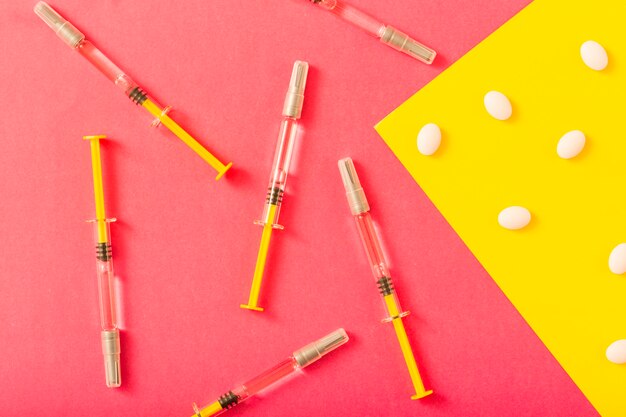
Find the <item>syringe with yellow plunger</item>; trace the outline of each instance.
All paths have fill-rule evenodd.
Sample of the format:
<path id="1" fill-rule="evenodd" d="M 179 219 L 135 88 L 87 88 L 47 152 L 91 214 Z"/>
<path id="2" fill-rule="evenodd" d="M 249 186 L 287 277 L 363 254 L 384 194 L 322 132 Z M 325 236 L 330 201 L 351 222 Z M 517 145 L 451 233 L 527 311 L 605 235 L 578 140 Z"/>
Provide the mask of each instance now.
<path id="1" fill-rule="evenodd" d="M 387 313 L 387 317 L 382 322 L 392 322 L 415 390 L 415 394 L 410 399 L 419 399 L 432 394 L 432 390 L 426 390 L 420 375 L 415 358 L 401 319 L 410 313 L 401 309 L 383 252 L 369 212 L 370 208 L 353 163 L 349 157 L 339 161 L 339 169 L 342 178 L 351 212 L 355 219 L 359 233 L 365 249 L 379 290 L 383 298 Z"/>
<path id="2" fill-rule="evenodd" d="M 94 226 L 97 277 L 98 281 L 101 325 L 101 341 L 104 358 L 106 385 L 112 388 L 119 387 L 121 383 L 120 362 L 120 336 L 116 318 L 116 299 L 114 285 L 114 275 L 109 224 L 115 221 L 115 218 L 107 218 L 105 211 L 100 150 L 100 140 L 107 136 L 101 135 L 96 136 L 85 136 L 84 139 L 90 141 L 96 216 L 94 220 L 90 221 Z"/>
<path id="3" fill-rule="evenodd" d="M 126 74 L 111 61 L 89 41 L 85 39 L 85 35 L 77 29 L 68 21 L 61 16 L 45 2 L 38 2 L 33 10 L 67 45 L 76 50 L 91 63 L 129 97 L 132 101 L 141 106 L 155 117 L 153 127 L 162 124 L 194 151 L 206 162 L 216 170 L 218 174 L 216 180 L 222 177 L 232 165 L 232 162 L 225 165 L 199 143 L 187 132 L 167 115 L 171 107 L 162 107 Z"/>
<path id="4" fill-rule="evenodd" d="M 283 118 L 275 153 L 273 166 L 267 190 L 263 215 L 261 220 L 255 221 L 255 224 L 262 226 L 263 230 L 248 303 L 239 305 L 243 308 L 256 311 L 264 311 L 257 305 L 272 232 L 273 229 L 283 230 L 283 226 L 278 223 L 278 219 L 282 202 L 294 145 L 296 138 L 298 126 L 297 120 L 300 119 L 304 100 L 304 94 L 308 72 L 308 63 L 301 61 L 296 61 L 293 68 L 290 84 L 283 107 Z"/>

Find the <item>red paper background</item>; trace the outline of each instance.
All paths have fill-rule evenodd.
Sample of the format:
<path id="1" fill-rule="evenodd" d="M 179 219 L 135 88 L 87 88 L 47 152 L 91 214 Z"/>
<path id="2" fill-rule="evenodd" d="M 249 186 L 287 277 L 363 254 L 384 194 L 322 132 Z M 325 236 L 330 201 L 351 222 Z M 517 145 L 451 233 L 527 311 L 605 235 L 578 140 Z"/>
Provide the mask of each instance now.
<path id="1" fill-rule="evenodd" d="M 150 129 L 148 117 L 51 32 L 32 12 L 34 1 L 13 1 L 0 4 L 0 87 L 3 103 L 0 131 L 0 318 L 5 327 L 0 348 L 0 402 L 2 415 L 189 416 L 193 400 L 203 406 L 238 383 L 273 365 L 299 347 L 343 326 L 353 340 L 288 383 L 229 412 L 234 416 L 594 416 L 595 411 L 374 131 L 374 124 L 516 13 L 528 0 L 407 0 L 351 1 L 357 6 L 410 33 L 441 53 L 432 68 L 394 52 L 304 0 L 60 1 L 51 3 L 160 102 L 175 106 L 173 117 L 234 169 L 216 184 L 213 171 L 167 131 Z M 335 161 L 347 155 L 354 158 L 391 261 L 400 300 L 412 313 L 405 322 L 426 382 L 437 394 L 420 402 L 410 401 L 411 385 L 391 326 L 379 323 L 383 310 L 345 200 Z M 111 139 L 102 145 L 107 213 L 120 219 L 112 228 L 116 271 L 120 281 L 123 387 L 115 391 L 105 387 L 99 338 L 97 298 L 91 228 L 82 221 L 94 216 L 89 150 L 81 136 L 102 133 Z M 287 230 L 274 234 L 261 301 L 263 315 L 238 308 L 247 299 L 261 231 L 251 222 L 260 216 L 285 94 L 293 60 L 308 60 L 311 66 L 302 123 L 281 219 Z"/>

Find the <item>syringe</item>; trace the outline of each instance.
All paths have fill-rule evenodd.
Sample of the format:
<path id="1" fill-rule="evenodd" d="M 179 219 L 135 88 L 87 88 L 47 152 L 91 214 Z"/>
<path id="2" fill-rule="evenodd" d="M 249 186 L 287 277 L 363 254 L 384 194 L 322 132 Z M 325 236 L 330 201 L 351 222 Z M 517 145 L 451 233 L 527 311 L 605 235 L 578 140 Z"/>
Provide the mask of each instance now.
<path id="1" fill-rule="evenodd" d="M 436 56 L 436 52 L 413 39 L 406 34 L 391 26 L 383 24 L 374 18 L 354 7 L 340 0 L 308 0 L 318 5 L 360 28 L 377 38 L 383 43 L 416 59 L 427 64 L 431 64 Z"/>
<path id="2" fill-rule="evenodd" d="M 218 400 L 201 409 L 194 404 L 193 406 L 195 413 L 192 417 L 206 417 L 216 415 L 237 405 L 278 381 L 283 379 L 298 370 L 304 368 L 345 343 L 350 339 L 344 329 L 339 329 L 326 336 L 296 351 L 288 358 L 274 367 L 266 371 L 254 378 L 220 396 Z"/>
<path id="3" fill-rule="evenodd" d="M 369 212 L 370 208 L 353 163 L 349 157 L 339 161 L 339 168 L 345 189 L 349 205 L 365 249 L 379 290 L 383 298 L 387 314 L 382 322 L 392 322 L 416 393 L 410 399 L 419 399 L 430 395 L 433 391 L 426 391 L 418 370 L 417 366 L 402 320 L 409 312 L 401 309 L 385 258 Z"/>
<path id="4" fill-rule="evenodd" d="M 116 311 L 113 264 L 109 224 L 115 221 L 115 218 L 107 218 L 105 212 L 101 162 L 100 153 L 100 140 L 107 137 L 103 135 L 85 136 L 83 139 L 90 141 L 96 214 L 96 218 L 90 221 L 94 226 L 97 277 L 98 281 L 100 310 L 101 326 L 101 341 L 104 358 L 106 385 L 113 388 L 121 386 L 120 359 L 120 337 L 116 319 Z"/>
<path id="5" fill-rule="evenodd" d="M 304 100 L 304 94 L 308 72 L 308 62 L 296 61 L 293 68 L 289 89 L 286 96 L 283 109 L 283 121 L 280 128 L 280 132 L 274 158 L 273 166 L 268 186 L 262 219 L 253 222 L 263 227 L 262 235 L 248 303 L 239 305 L 243 308 L 258 311 L 264 310 L 257 305 L 271 236 L 273 229 L 285 229 L 282 225 L 278 224 L 278 219 L 283 197 L 294 144 L 298 128 L 297 120 L 300 119 Z"/>
<path id="6" fill-rule="evenodd" d="M 126 74 L 111 61 L 89 41 L 85 39 L 85 35 L 78 30 L 68 21 L 61 16 L 45 2 L 38 2 L 33 10 L 67 45 L 76 50 L 91 63 L 129 97 L 135 104 L 140 105 L 155 117 L 153 127 L 162 124 L 180 139 L 218 172 L 216 180 L 221 178 L 232 165 L 232 163 L 224 165 L 172 119 L 168 115 L 170 106 L 163 108 Z"/>

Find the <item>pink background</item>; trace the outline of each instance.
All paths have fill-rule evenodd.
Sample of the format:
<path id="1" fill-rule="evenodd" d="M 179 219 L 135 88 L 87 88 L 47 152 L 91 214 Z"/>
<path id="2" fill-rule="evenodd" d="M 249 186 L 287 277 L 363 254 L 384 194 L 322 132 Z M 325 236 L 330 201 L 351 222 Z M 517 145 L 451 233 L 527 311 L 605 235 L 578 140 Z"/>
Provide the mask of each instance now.
<path id="1" fill-rule="evenodd" d="M 120 415 L 190 416 L 192 402 L 207 404 L 236 384 L 275 364 L 297 348 L 343 326 L 353 340 L 288 383 L 229 412 L 234 416 L 593 416 L 595 411 L 374 131 L 373 125 L 526 5 L 529 0 L 353 0 L 353 4 L 414 35 L 441 53 L 432 68 L 395 52 L 303 0 L 59 1 L 51 3 L 160 102 L 175 106 L 173 117 L 234 169 L 217 184 L 212 170 L 165 130 L 150 130 L 150 119 L 77 54 L 64 45 L 32 12 L 35 1 L 18 0 L 0 4 L 0 88 L 3 98 L 3 121 L 0 125 L 0 318 L 5 326 L 0 352 L 0 414 L 6 417 L 31 414 L 108 416 Z M 335 161 L 352 155 L 367 191 L 389 255 L 401 303 L 412 312 L 405 322 L 426 382 L 437 394 L 420 402 L 410 401 L 411 385 L 391 326 L 379 324 L 383 310 L 345 200 Z M 81 139 L 84 134 L 108 134 L 102 149 L 108 214 L 119 218 L 112 231 L 121 302 L 123 388 L 115 390 L 105 388 L 99 336 L 96 282 L 91 228 L 82 221 L 94 216 L 89 148 Z M 289 75 L 294 59 L 311 62 L 302 126 L 281 218 L 287 230 L 274 234 L 261 301 L 263 315 L 238 308 L 247 299 L 261 231 L 251 222 L 260 216 Z"/>

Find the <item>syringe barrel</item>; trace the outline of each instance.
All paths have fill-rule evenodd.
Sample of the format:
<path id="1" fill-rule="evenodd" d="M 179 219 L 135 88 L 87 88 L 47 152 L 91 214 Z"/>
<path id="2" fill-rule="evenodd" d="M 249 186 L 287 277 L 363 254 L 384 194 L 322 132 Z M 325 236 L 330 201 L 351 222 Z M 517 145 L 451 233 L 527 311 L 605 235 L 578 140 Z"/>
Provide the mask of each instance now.
<path id="1" fill-rule="evenodd" d="M 293 373 L 299 367 L 296 361 L 292 356 L 272 368 L 264 372 L 252 379 L 234 388 L 220 396 L 216 401 L 200 409 L 194 404 L 195 413 L 194 417 L 208 417 L 218 415 L 236 406 L 269 386 Z"/>
<path id="2" fill-rule="evenodd" d="M 369 212 L 365 212 L 354 216 L 355 221 L 375 279 L 385 307 L 386 317 L 381 321 L 385 322 L 390 321 L 396 318 L 406 316 L 409 312 L 402 311 L 392 280 L 390 272 L 372 220 Z"/>
<path id="3" fill-rule="evenodd" d="M 280 210 L 292 156 L 293 149 L 297 134 L 298 126 L 297 120 L 286 116 L 281 124 L 278 141 L 274 156 L 273 166 L 268 185 L 265 204 L 263 214 L 261 220 L 255 223 L 262 225 L 270 223 L 274 228 L 282 229 L 283 227 L 278 222 Z M 274 215 L 271 215 L 272 206 L 275 206 Z"/>
<path id="4" fill-rule="evenodd" d="M 106 77 L 111 81 L 127 96 L 138 86 L 135 82 L 88 40 L 84 40 L 77 45 L 76 50 L 91 63 Z"/>
<path id="5" fill-rule="evenodd" d="M 390 276 L 389 270 L 370 214 L 369 212 L 365 212 L 358 215 L 354 216 L 355 222 L 370 264 L 374 277 L 377 281 L 382 278 Z"/>
<path id="6" fill-rule="evenodd" d="M 260 392 L 271 385 L 288 376 L 298 369 L 298 365 L 296 361 L 293 357 L 290 357 L 285 360 L 255 377 L 249 380 L 233 391 L 235 393 L 239 396 L 239 402 L 240 402 Z"/>
<path id="7" fill-rule="evenodd" d="M 235 389 L 231 391 L 239 396 L 239 403 L 247 398 L 260 392 L 273 384 L 295 372 L 298 369 L 304 368 L 308 366 L 349 341 L 349 337 L 344 329 L 340 328 L 329 334 L 295 351 L 291 356 L 275 366 L 269 369 Z"/>
<path id="8" fill-rule="evenodd" d="M 370 15 L 340 0 L 310 0 L 314 3 L 328 10 L 365 31 L 375 37 L 380 38 L 385 30 L 385 25 Z"/>
<path id="9" fill-rule="evenodd" d="M 103 220 L 93 220 L 95 241 L 96 265 L 99 295 L 101 326 L 102 330 L 113 330 L 117 329 L 116 311 L 116 301 L 114 285 L 114 274 L 109 225 L 113 220 L 107 219 Z M 102 227 L 106 228 L 106 233 L 107 239 L 102 239 L 101 236 Z"/>
<path id="10" fill-rule="evenodd" d="M 216 402 L 197 410 L 195 417 L 201 416 L 202 417 L 216 416 L 234 407 L 278 381 L 290 375 L 298 368 L 298 364 L 294 358 L 290 357 L 272 368 L 269 369 L 259 375 L 221 395 Z"/>

